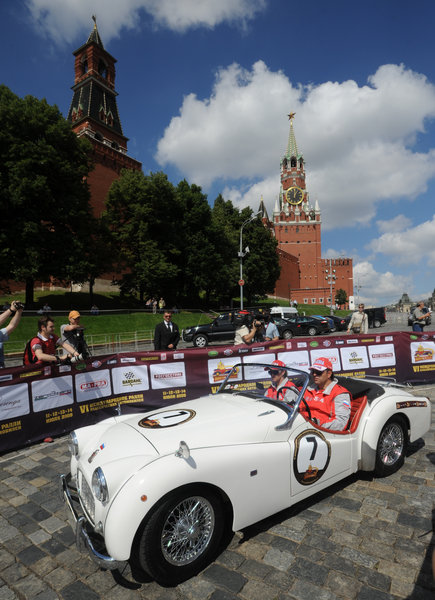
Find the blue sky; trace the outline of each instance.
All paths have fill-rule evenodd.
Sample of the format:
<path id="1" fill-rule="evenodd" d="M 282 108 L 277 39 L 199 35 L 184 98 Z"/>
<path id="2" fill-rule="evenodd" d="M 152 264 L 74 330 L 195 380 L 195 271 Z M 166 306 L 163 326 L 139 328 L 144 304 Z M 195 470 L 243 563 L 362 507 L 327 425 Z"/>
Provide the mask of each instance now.
<path id="1" fill-rule="evenodd" d="M 345 0 L 147 0 L 4 0 L 0 1 L 0 80 L 19 96 L 30 94 L 56 105 L 66 117 L 72 96 L 74 65 L 72 53 L 86 41 L 93 25 L 90 15 L 95 14 L 104 46 L 117 60 L 116 88 L 123 131 L 129 139 L 129 154 L 143 163 L 144 172 L 164 170 L 175 184 L 182 178 L 202 186 L 211 203 L 220 192 L 238 206 L 257 208 L 262 196 L 271 214 L 279 189 L 279 162 L 287 145 L 289 111 L 296 112 L 294 127 L 298 146 L 306 161 L 307 185 L 312 203 L 317 200 L 322 214 L 322 257 L 352 256 L 359 297 L 368 304 L 383 304 L 397 301 L 405 291 L 414 299 L 431 295 L 435 287 L 435 13 L 434 0 L 417 0 L 411 4 L 400 0 L 355 1 Z"/>

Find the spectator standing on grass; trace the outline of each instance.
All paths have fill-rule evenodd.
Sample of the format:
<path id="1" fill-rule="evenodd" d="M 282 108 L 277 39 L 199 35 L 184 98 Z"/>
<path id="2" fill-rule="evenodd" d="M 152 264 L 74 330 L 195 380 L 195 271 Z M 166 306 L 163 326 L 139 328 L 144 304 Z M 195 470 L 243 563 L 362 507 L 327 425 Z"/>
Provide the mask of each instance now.
<path id="1" fill-rule="evenodd" d="M 164 310 L 166 305 L 165 300 L 161 297 L 158 303 L 159 308 L 159 312 L 162 313 Z"/>
<path id="2" fill-rule="evenodd" d="M 0 368 L 4 368 L 5 365 L 4 360 L 4 354 L 3 343 L 8 341 L 10 333 L 15 330 L 19 323 L 22 315 L 23 309 L 23 305 L 14 301 L 11 306 L 6 309 L 0 316 L 0 328 L 10 317 L 11 319 L 7 326 L 0 329 Z"/>
<path id="3" fill-rule="evenodd" d="M 90 310 L 90 314 L 94 316 L 97 316 L 99 313 L 99 308 L 94 304 L 93 304 Z"/>
<path id="4" fill-rule="evenodd" d="M 157 312 L 157 307 L 158 303 L 156 298 L 153 298 L 152 303 L 153 310 L 153 314 L 156 314 Z"/>
<path id="5" fill-rule="evenodd" d="M 178 326 L 176 323 L 172 322 L 172 311 L 165 311 L 163 317 L 164 320 L 156 325 L 154 335 L 154 350 L 175 350 L 180 339 L 180 334 Z"/>

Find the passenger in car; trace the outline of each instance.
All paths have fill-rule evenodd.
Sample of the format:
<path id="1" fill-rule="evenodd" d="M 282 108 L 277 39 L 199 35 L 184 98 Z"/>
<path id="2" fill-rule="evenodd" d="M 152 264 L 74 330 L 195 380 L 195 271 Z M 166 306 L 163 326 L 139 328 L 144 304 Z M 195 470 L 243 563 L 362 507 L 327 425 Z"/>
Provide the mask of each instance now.
<path id="1" fill-rule="evenodd" d="M 310 368 L 314 383 L 313 387 L 308 386 L 304 397 L 308 404 L 311 413 L 312 421 L 324 428 L 332 430 L 341 431 L 345 429 L 349 421 L 351 410 L 351 396 L 347 389 L 339 385 L 334 378 L 332 364 L 328 358 L 324 357 L 319 357 L 314 362 Z"/>
<path id="2" fill-rule="evenodd" d="M 297 387 L 288 379 L 285 363 L 279 360 L 274 360 L 271 365 L 278 368 L 267 367 L 264 369 L 268 371 L 272 381 L 270 386 L 266 391 L 265 396 L 272 399 L 276 399 L 290 404 L 294 403 L 298 396 L 299 391 Z"/>

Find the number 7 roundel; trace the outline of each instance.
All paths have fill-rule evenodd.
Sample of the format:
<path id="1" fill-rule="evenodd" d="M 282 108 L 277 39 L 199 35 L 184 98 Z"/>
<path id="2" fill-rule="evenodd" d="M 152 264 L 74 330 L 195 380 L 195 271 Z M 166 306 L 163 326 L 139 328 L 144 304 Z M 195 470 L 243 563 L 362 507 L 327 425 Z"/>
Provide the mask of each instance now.
<path id="1" fill-rule="evenodd" d="M 330 460 L 331 448 L 329 441 L 318 431 L 313 429 L 305 431 L 296 437 L 295 442 L 295 450 L 293 460 L 293 467 L 296 480 L 302 485 L 311 485 L 320 479 L 327 469 Z"/>

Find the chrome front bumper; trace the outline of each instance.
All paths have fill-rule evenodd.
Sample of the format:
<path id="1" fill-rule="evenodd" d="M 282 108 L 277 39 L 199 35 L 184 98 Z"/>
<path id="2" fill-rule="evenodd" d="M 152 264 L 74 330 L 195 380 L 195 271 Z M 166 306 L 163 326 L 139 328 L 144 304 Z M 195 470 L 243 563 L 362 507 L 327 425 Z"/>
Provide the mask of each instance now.
<path id="1" fill-rule="evenodd" d="M 107 555 L 103 554 L 97 550 L 87 530 L 89 526 L 88 522 L 84 516 L 79 514 L 80 506 L 76 489 L 72 484 L 70 474 L 66 475 L 60 475 L 59 490 L 62 498 L 68 507 L 74 520 L 75 524 L 76 544 L 79 551 L 86 550 L 94 562 L 101 568 L 108 570 L 118 570 L 122 571 L 125 567 L 128 561 L 118 561 Z"/>

